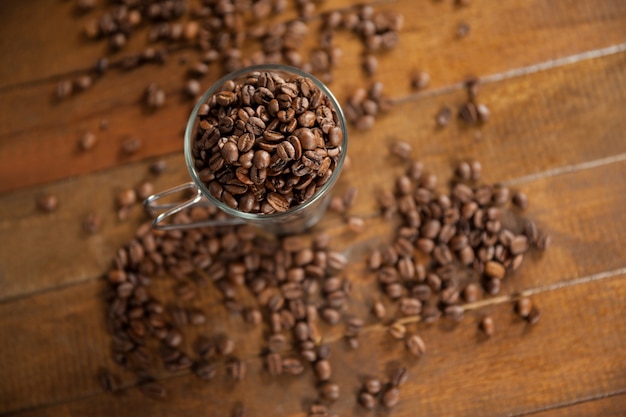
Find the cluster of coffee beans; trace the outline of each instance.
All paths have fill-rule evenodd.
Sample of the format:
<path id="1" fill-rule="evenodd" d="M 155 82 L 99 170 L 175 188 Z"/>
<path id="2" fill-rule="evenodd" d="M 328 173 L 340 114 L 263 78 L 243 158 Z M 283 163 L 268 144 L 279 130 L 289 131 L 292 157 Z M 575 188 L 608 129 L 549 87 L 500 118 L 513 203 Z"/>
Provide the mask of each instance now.
<path id="1" fill-rule="evenodd" d="M 250 325 L 259 325 L 267 317 L 266 364 L 270 375 L 288 374 L 297 375 L 303 372 L 308 361 L 319 379 L 320 396 L 328 401 L 338 396 L 338 386 L 331 381 L 332 369 L 329 360 L 330 348 L 320 344 L 321 336 L 318 327 L 318 314 L 333 325 L 341 322 L 350 290 L 349 281 L 341 277 L 347 261 L 344 255 L 328 249 L 329 235 L 322 233 L 312 238 L 296 235 L 280 238 L 261 237 L 249 226 L 222 226 L 181 231 L 154 231 L 148 222 L 137 230 L 135 237 L 118 251 L 107 277 L 110 287 L 107 299 L 107 323 L 112 336 L 113 359 L 119 364 L 137 373 L 140 385 L 147 395 L 158 397 L 165 395 L 162 387 L 149 374 L 158 357 L 168 371 L 192 370 L 200 379 L 212 379 L 216 374 L 220 358 L 228 376 L 236 381 L 245 378 L 247 364 L 233 355 L 235 348 L 233 338 L 226 335 L 200 335 L 193 344 L 194 352 L 189 351 L 190 342 L 185 342 L 185 328 L 204 324 L 207 320 L 201 309 L 184 306 L 197 298 L 199 290 L 210 282 L 221 292 L 226 307 L 232 314 L 240 314 Z M 173 291 L 178 300 L 177 304 L 166 305 L 150 292 L 151 277 L 164 275 L 174 278 Z M 223 219 L 225 215 L 214 207 L 195 207 L 176 215 L 174 221 L 181 224 L 206 219 Z M 99 377 L 104 389 L 111 391 L 118 389 L 118 378 L 108 372 L 101 372 Z M 255 302 L 246 306 L 241 300 L 244 292 L 253 295 Z M 294 355 L 292 345 L 300 353 Z M 158 342 L 159 348 L 154 349 L 154 341 Z"/>
<path id="2" fill-rule="evenodd" d="M 57 85 L 57 98 L 64 98 L 89 87 L 111 67 L 129 70 L 150 63 L 163 64 L 170 54 L 185 51 L 194 55 L 187 72 L 188 79 L 182 91 L 193 98 L 202 90 L 198 80 L 209 73 L 209 66 L 215 63 L 221 68 L 217 75 L 230 72 L 255 64 L 282 63 L 298 67 L 317 74 L 326 82 L 332 82 L 332 69 L 337 65 L 342 52 L 333 42 L 335 31 L 346 30 L 358 36 L 367 52 L 364 62 L 375 61 L 374 53 L 393 48 L 397 45 L 404 18 L 398 13 L 375 11 L 369 4 L 342 10 L 334 10 L 323 14 L 316 43 L 306 59 L 303 44 L 316 9 L 315 1 L 297 0 L 299 18 L 277 24 L 269 23 L 268 17 L 281 15 L 287 7 L 286 0 L 219 0 L 203 1 L 199 7 L 189 7 L 185 0 L 150 0 L 139 2 L 132 0 L 115 1 L 97 17 L 91 18 L 83 30 L 88 39 L 108 41 L 112 51 L 122 50 L 134 34 L 147 27 L 147 46 L 140 52 L 129 54 L 112 63 L 107 57 L 100 58 L 91 72 L 72 80 L 63 80 Z M 92 13 L 96 6 L 91 1 L 87 7 L 82 0 L 77 5 L 82 13 Z M 367 72 L 372 74 L 371 65 L 363 65 Z M 164 96 L 158 95 L 157 102 L 162 103 Z"/>
<path id="3" fill-rule="evenodd" d="M 509 189 L 502 184 L 481 184 L 479 180 L 482 169 L 477 161 L 459 163 L 449 194 L 436 192 L 437 177 L 424 172 L 421 162 L 412 161 L 406 173 L 396 179 L 395 191 L 383 191 L 378 198 L 385 217 L 393 217 L 397 214 L 403 219 L 396 229 L 394 242 L 371 253 L 368 262 L 370 270 L 376 273 L 380 288 L 389 299 L 397 301 L 400 314 L 409 317 L 416 317 L 427 323 L 435 322 L 442 314 L 454 320 L 461 320 L 464 313 L 463 302 L 476 302 L 482 292 L 489 295 L 499 294 L 503 280 L 520 267 L 527 252 L 533 248 L 544 251 L 550 243 L 549 235 L 539 231 L 534 222 L 520 217 L 505 205 L 511 200 Z M 525 311 L 521 315 L 531 323 L 535 323 L 539 312 L 535 307 L 532 315 L 527 299 L 519 310 Z M 390 326 L 390 334 L 399 339 L 406 339 L 406 328 L 398 322 Z M 424 350 L 422 341 L 407 341 L 407 347 L 418 355 Z M 517 206 L 528 204 L 525 195 L 518 192 L 512 200 Z M 484 333 L 493 334 L 493 321 L 489 318 L 482 322 Z M 380 318 L 385 316 L 384 306 L 380 303 L 373 306 L 373 314 Z"/>
<path id="4" fill-rule="evenodd" d="M 335 108 L 326 94 L 308 77 L 289 75 L 285 78 L 278 72 L 254 72 L 248 73 L 242 82 L 228 81 L 199 108 L 197 130 L 192 150 L 196 169 L 212 195 L 232 208 L 245 212 L 268 214 L 285 211 L 311 198 L 332 176 L 342 155 L 343 131 Z"/>
<path id="5" fill-rule="evenodd" d="M 359 130 L 368 130 L 373 128 L 376 117 L 380 114 L 388 112 L 392 106 L 392 101 L 383 95 L 383 84 L 379 81 L 371 84 L 368 89 L 362 88 L 357 88 L 343 108 L 347 121 Z"/>
<path id="6" fill-rule="evenodd" d="M 399 403 L 400 397 L 400 393 L 399 388 L 408 381 L 408 370 L 402 366 L 393 371 L 387 383 L 383 383 L 379 378 L 373 377 L 368 377 L 364 379 L 361 389 L 357 395 L 358 403 L 368 410 L 373 410 L 378 402 L 387 409 L 391 409 Z"/>

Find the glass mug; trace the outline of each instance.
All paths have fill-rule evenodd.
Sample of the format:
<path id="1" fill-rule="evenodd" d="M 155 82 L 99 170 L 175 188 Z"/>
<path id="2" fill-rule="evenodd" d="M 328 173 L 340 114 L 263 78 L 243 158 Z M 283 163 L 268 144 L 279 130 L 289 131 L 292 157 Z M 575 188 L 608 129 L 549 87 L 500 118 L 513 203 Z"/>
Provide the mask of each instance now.
<path id="1" fill-rule="evenodd" d="M 312 75 L 296 68 L 283 65 L 258 65 L 241 69 L 223 77 L 215 83 L 204 93 L 195 106 L 188 120 L 184 136 L 184 158 L 192 181 L 150 196 L 144 202 L 145 208 L 152 213 L 163 211 L 153 219 L 153 229 L 170 230 L 223 225 L 250 224 L 272 234 L 290 234 L 302 232 L 316 224 L 323 216 L 329 204 L 331 190 L 339 177 L 346 157 L 348 140 L 346 122 L 340 105 L 329 89 L 318 79 Z M 207 103 L 212 96 L 221 91 L 225 83 L 230 82 L 240 83 L 253 73 L 264 73 L 276 73 L 284 79 L 298 76 L 307 78 L 328 97 L 331 109 L 336 113 L 336 124 L 341 130 L 343 137 L 338 157 L 329 179 L 309 198 L 283 212 L 276 212 L 268 214 L 246 212 L 233 208 L 213 195 L 201 179 L 194 160 L 193 149 L 199 122 L 198 114 L 203 104 Z M 230 216 L 226 218 L 200 221 L 182 224 L 169 224 L 164 221 L 176 213 L 197 205 L 213 205 Z M 184 202 L 159 204 L 160 199 L 184 191 L 192 191 L 192 197 Z"/>

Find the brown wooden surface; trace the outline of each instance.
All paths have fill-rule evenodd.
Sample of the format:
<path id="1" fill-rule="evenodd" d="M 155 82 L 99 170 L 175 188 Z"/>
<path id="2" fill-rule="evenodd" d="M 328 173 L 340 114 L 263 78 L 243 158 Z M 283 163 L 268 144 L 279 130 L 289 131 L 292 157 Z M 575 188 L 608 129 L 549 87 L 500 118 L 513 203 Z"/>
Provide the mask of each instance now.
<path id="1" fill-rule="evenodd" d="M 350 131 L 351 170 L 344 172 L 336 193 L 351 185 L 359 187 L 357 203 L 350 211 L 366 218 L 367 230 L 358 236 L 348 231 L 337 214 L 329 213 L 315 229 L 332 233 L 334 249 L 345 252 L 351 261 L 346 275 L 354 284 L 350 313 L 367 319 L 359 350 L 349 352 L 341 339 L 342 328 L 321 327 L 333 350 L 331 361 L 343 395 L 331 408 L 336 415 L 459 416 L 622 416 L 626 407 L 626 210 L 626 2 L 608 0 L 547 2 L 536 0 L 497 2 L 474 0 L 469 7 L 454 7 L 451 2 L 399 0 L 373 3 L 377 10 L 397 10 L 406 17 L 398 48 L 380 57 L 379 78 L 397 105 L 368 132 Z M 143 216 L 138 206 L 127 223 L 116 220 L 114 198 L 118 191 L 149 178 L 159 190 L 189 180 L 182 158 L 182 130 L 191 105 L 178 95 L 186 68 L 177 61 L 190 51 L 175 53 L 165 66 L 148 66 L 128 73 L 112 72 L 83 94 L 56 104 L 51 97 L 57 81 L 83 72 L 104 52 L 104 45 L 85 42 L 79 35 L 79 24 L 69 1 L 34 0 L 0 3 L 0 51 L 5 58 L 0 66 L 0 361 L 0 414 L 26 416 L 229 416 L 234 402 L 243 400 L 252 416 L 305 416 L 307 405 L 317 397 L 310 369 L 301 377 L 269 378 L 260 358 L 262 328 L 253 328 L 225 311 L 214 288 L 206 288 L 196 302 L 211 318 L 200 331 L 216 333 L 230 329 L 237 342 L 236 354 L 249 364 L 248 377 L 237 385 L 227 379 L 222 363 L 215 379 L 207 384 L 188 374 L 157 373 L 170 393 L 165 402 L 145 398 L 135 386 L 135 376 L 117 369 L 110 357 L 110 338 L 104 326 L 103 275 L 116 249 L 130 238 Z M 554 243 L 544 255 L 527 257 L 521 270 L 505 283 L 501 297 L 488 297 L 469 307 L 463 322 L 454 326 L 445 320 L 435 325 L 410 324 L 427 342 L 427 355 L 416 361 L 367 313 L 376 294 L 373 276 L 365 270 L 364 259 L 370 249 L 391 239 L 391 224 L 378 217 L 374 192 L 391 184 L 402 168 L 387 152 L 388 145 L 399 138 L 413 144 L 413 155 L 439 176 L 441 192 L 457 161 L 477 157 L 483 164 L 485 182 L 502 181 L 529 194 L 530 204 L 524 213 L 550 232 Z M 364 374 L 383 375 L 393 361 L 407 364 L 412 375 L 401 391 L 402 401 L 392 412 L 365 412 L 355 404 L 355 393 Z M 456 108 L 467 96 L 460 83 L 470 74 L 484 78 L 478 98 L 492 110 L 492 119 L 482 127 L 468 127 L 454 121 L 446 129 L 436 129 L 434 116 L 444 104 Z M 359 73 L 360 45 L 343 34 L 337 40 L 345 52 L 331 88 L 341 100 L 368 80 Z M 540 323 L 530 328 L 512 313 L 511 294 L 527 292 L 544 313 Z M 169 92 L 167 106 L 151 116 L 137 104 L 149 81 L 156 81 Z M 95 374 L 102 365 L 120 374 L 127 392 L 113 396 L 102 391 Z M 409 74 L 418 67 L 431 73 L 431 87 L 417 94 L 409 89 Z M 60 196 L 58 211 L 46 215 L 36 209 L 34 200 L 47 191 Z M 103 216 L 102 231 L 90 236 L 81 229 L 81 219 L 92 209 Z M 120 156 L 119 143 L 131 134 L 142 138 L 145 146 L 131 158 Z M 81 154 L 75 149 L 78 136 L 89 129 L 101 139 L 93 151 Z M 496 333 L 489 341 L 481 339 L 475 323 L 487 313 L 495 319 Z M 157 155 L 168 161 L 168 170 L 157 178 L 147 168 Z M 454 39 L 455 26 L 463 20 L 472 26 L 468 38 Z M 173 282 L 158 279 L 155 291 L 167 299 Z M 326 2 L 321 10 L 351 6 L 357 1 Z M 111 127 L 103 133 L 97 128 L 101 119 L 108 119 Z M 215 71 L 202 82 L 206 87 L 217 75 Z"/>

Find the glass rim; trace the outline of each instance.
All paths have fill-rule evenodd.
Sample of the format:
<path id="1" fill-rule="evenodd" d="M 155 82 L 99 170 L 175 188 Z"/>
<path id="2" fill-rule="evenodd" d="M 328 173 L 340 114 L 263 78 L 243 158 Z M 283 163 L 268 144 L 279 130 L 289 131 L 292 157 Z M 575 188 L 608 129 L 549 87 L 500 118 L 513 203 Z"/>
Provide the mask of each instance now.
<path id="1" fill-rule="evenodd" d="M 204 92 L 195 105 L 188 119 L 184 135 L 184 156 L 188 171 L 194 183 L 200 190 L 203 196 L 219 209 L 232 216 L 255 222 L 277 220 L 302 212 L 325 196 L 335 183 L 340 175 L 347 153 L 348 137 L 347 126 L 341 105 L 327 86 L 315 76 L 298 68 L 281 64 L 264 64 L 249 66 L 229 73 L 217 80 Z M 283 212 L 277 212 L 269 214 L 244 212 L 233 208 L 213 196 L 209 191 L 205 183 L 199 178 L 199 174 L 195 167 L 194 159 L 192 153 L 192 147 L 199 109 L 227 81 L 235 79 L 252 72 L 273 72 L 271 71 L 288 73 L 309 78 L 329 99 L 336 112 L 343 137 L 340 156 L 331 176 L 314 195 L 305 201 Z"/>

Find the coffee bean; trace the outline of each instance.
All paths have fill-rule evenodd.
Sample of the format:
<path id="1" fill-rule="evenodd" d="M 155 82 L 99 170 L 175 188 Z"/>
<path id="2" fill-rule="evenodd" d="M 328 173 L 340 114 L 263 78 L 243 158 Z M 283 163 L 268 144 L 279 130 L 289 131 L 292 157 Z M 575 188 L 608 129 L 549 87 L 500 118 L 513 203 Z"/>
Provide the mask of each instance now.
<path id="1" fill-rule="evenodd" d="M 478 300 L 479 294 L 479 286 L 473 283 L 470 283 L 464 288 L 463 293 L 463 298 L 464 298 L 466 302 L 471 303 L 475 302 Z"/>
<path id="2" fill-rule="evenodd" d="M 527 318 L 529 317 L 533 307 L 532 304 L 531 300 L 528 298 L 521 298 L 516 302 L 515 306 L 515 310 L 518 315 L 523 318 Z"/>
<path id="3" fill-rule="evenodd" d="M 57 85 L 56 91 L 56 95 L 58 99 L 62 99 L 66 98 L 72 94 L 73 90 L 72 82 L 68 80 L 61 80 Z"/>
<path id="4" fill-rule="evenodd" d="M 464 310 L 462 306 L 456 305 L 453 305 L 445 307 L 444 312 L 445 316 L 456 322 L 459 322 L 463 320 L 464 316 Z"/>
<path id="5" fill-rule="evenodd" d="M 521 235 L 519 236 L 515 236 L 511 241 L 509 248 L 510 254 L 515 255 L 524 253 L 529 250 L 529 245 L 528 240 L 526 236 Z"/>
<path id="6" fill-rule="evenodd" d="M 403 367 L 399 367 L 392 370 L 390 377 L 390 382 L 391 386 L 395 387 L 399 387 L 405 384 L 408 380 L 408 372 L 407 368 Z"/>
<path id="7" fill-rule="evenodd" d="M 460 22 L 462 23 L 459 23 L 456 29 L 456 36 L 459 38 L 463 38 L 467 36 L 469 34 L 470 30 L 470 26 L 469 24 L 465 22 Z"/>
<path id="8" fill-rule="evenodd" d="M 354 216 L 350 216 L 347 220 L 347 224 L 349 229 L 354 233 L 360 233 L 364 230 L 365 226 L 365 223 L 363 219 L 359 217 Z"/>
<path id="9" fill-rule="evenodd" d="M 446 107 L 441 108 L 436 115 L 435 119 L 438 126 L 443 127 L 447 126 L 450 122 L 452 117 L 452 111 L 449 106 L 444 106 Z"/>
<path id="10" fill-rule="evenodd" d="M 363 386 L 366 391 L 371 394 L 374 395 L 378 394 L 381 390 L 382 388 L 382 384 L 380 380 L 380 379 L 373 377 L 368 377 L 364 382 Z"/>
<path id="11" fill-rule="evenodd" d="M 114 392 L 118 391 L 121 387 L 121 381 L 119 377 L 106 369 L 101 369 L 98 374 L 98 379 L 101 386 L 105 392 Z"/>
<path id="12" fill-rule="evenodd" d="M 155 399 L 162 399 L 166 397 L 167 393 L 164 387 L 159 383 L 155 381 L 149 381 L 139 385 L 140 391 L 146 396 Z"/>
<path id="13" fill-rule="evenodd" d="M 94 211 L 90 211 L 84 218 L 82 223 L 84 231 L 90 234 L 96 234 L 100 229 L 102 222 L 101 217 Z"/>
<path id="14" fill-rule="evenodd" d="M 79 145 L 80 150 L 85 151 L 87 151 L 93 149 L 97 143 L 97 137 L 91 132 L 85 132 L 79 139 L 78 145 Z"/>
<path id="15" fill-rule="evenodd" d="M 276 353 L 271 353 L 267 355 L 266 360 L 267 367 L 270 375 L 275 376 L 282 374 L 283 368 L 283 360 L 280 354 Z"/>
<path id="16" fill-rule="evenodd" d="M 427 73 L 423 71 L 417 71 L 412 75 L 411 80 L 411 87 L 416 90 L 420 90 L 424 89 L 429 85 L 430 81 L 430 75 Z"/>
<path id="17" fill-rule="evenodd" d="M 374 303 L 372 310 L 372 311 L 375 317 L 379 319 L 383 319 L 385 317 L 386 313 L 386 309 L 383 303 L 379 301 L 378 301 Z"/>
<path id="18" fill-rule="evenodd" d="M 528 205 L 528 198 L 526 194 L 520 191 L 518 191 L 513 194 L 512 199 L 512 203 L 521 209 L 525 209 Z"/>
<path id="19" fill-rule="evenodd" d="M 397 339 L 404 339 L 405 336 L 407 331 L 405 326 L 402 323 L 398 322 L 394 322 L 393 324 L 389 326 L 388 330 L 389 332 L 392 336 L 393 337 Z"/>
<path id="20" fill-rule="evenodd" d="M 529 324 L 534 325 L 538 323 L 541 317 L 541 312 L 537 307 L 533 305 L 526 319 L 527 320 Z"/>
<path id="21" fill-rule="evenodd" d="M 335 401 L 339 399 L 340 395 L 340 388 L 336 383 L 326 382 L 320 386 L 320 393 L 323 398 L 329 401 Z"/>
<path id="22" fill-rule="evenodd" d="M 325 381 L 329 380 L 332 374 L 332 369 L 329 361 L 324 359 L 323 360 L 319 360 L 315 365 L 315 371 L 317 376 L 319 380 L 324 381 Z"/>
<path id="23" fill-rule="evenodd" d="M 489 316 L 484 316 L 486 317 L 483 317 L 480 323 L 481 330 L 485 333 L 486 336 L 490 337 L 493 335 L 494 331 L 494 323 L 493 318 Z"/>
<path id="24" fill-rule="evenodd" d="M 301 374 L 304 370 L 302 363 L 298 359 L 292 358 L 284 358 L 282 362 L 282 366 L 283 372 L 292 375 L 297 375 Z"/>
<path id="25" fill-rule="evenodd" d="M 215 364 L 204 361 L 196 363 L 193 367 L 193 372 L 201 379 L 206 380 L 210 380 L 214 378 L 216 374 L 216 369 Z"/>
<path id="26" fill-rule="evenodd" d="M 58 206 L 58 199 L 56 195 L 48 193 L 49 194 L 44 194 L 40 196 L 37 200 L 37 206 L 41 211 L 48 212 L 52 212 L 56 210 Z"/>
<path id="27" fill-rule="evenodd" d="M 135 137 L 127 137 L 129 138 L 124 139 L 121 144 L 121 149 L 123 153 L 127 155 L 131 155 L 137 153 L 140 149 L 142 147 L 142 143 L 140 139 Z"/>
<path id="28" fill-rule="evenodd" d="M 396 406 L 399 402 L 400 397 L 398 388 L 393 386 L 386 389 L 381 398 L 381 402 L 385 408 L 391 409 Z"/>
<path id="29" fill-rule="evenodd" d="M 425 353 L 426 349 L 422 338 L 417 335 L 412 335 L 406 339 L 405 343 L 407 348 L 413 355 L 417 357 L 421 357 Z"/>
<path id="30" fill-rule="evenodd" d="M 233 359 L 228 362 L 226 366 L 228 374 L 233 380 L 238 381 L 243 380 L 246 374 L 246 364 L 242 361 L 237 359 Z"/>
<path id="31" fill-rule="evenodd" d="M 392 154 L 398 157 L 403 160 L 410 160 L 412 151 L 412 147 L 410 143 L 401 141 L 395 141 L 391 146 L 391 150 Z"/>
<path id="32" fill-rule="evenodd" d="M 376 404 L 376 400 L 375 396 L 368 392 L 360 392 L 358 395 L 358 401 L 362 406 L 368 410 L 370 410 L 374 409 Z"/>
<path id="33" fill-rule="evenodd" d="M 495 261 L 490 261 L 485 263 L 485 274 L 489 277 L 493 278 L 500 279 L 504 278 L 506 272 L 504 267 L 502 264 Z"/>

